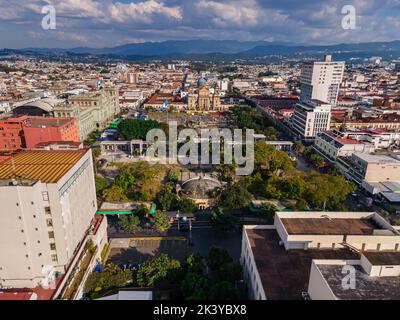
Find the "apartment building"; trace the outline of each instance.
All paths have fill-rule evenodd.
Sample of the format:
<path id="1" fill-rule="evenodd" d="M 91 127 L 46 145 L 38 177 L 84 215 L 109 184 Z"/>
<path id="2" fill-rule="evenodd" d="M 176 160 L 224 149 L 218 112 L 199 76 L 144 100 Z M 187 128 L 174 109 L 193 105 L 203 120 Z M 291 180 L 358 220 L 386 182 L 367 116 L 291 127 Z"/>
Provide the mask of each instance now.
<path id="1" fill-rule="evenodd" d="M 335 163 L 338 157 L 348 157 L 355 153 L 370 153 L 375 151 L 375 146 L 369 143 L 364 143 L 357 140 L 344 137 L 339 131 L 325 131 L 317 134 L 313 146 L 315 150 L 327 159 L 330 163 Z"/>
<path id="2" fill-rule="evenodd" d="M 79 141 L 77 128 L 75 124 L 75 119 L 71 118 L 57 118 L 39 117 L 22 116 L 14 118 L 9 118 L 4 120 L 0 120 L 0 151 L 13 151 L 26 148 L 31 148 L 40 143 L 53 141 L 66 142 L 68 141 L 75 142 Z"/>
<path id="3" fill-rule="evenodd" d="M 373 145 L 375 149 L 400 148 L 400 132 L 395 130 L 378 129 L 358 130 L 353 128 L 349 128 L 341 132 L 342 137 L 355 140 Z"/>
<path id="4" fill-rule="evenodd" d="M 66 281 L 77 264 L 86 244 L 94 233 L 94 228 L 103 230 L 101 237 L 95 241 L 100 251 L 107 241 L 106 226 L 106 219 L 95 223 L 95 216 L 97 205 L 91 150 L 85 149 L 65 151 L 22 151 L 0 163 L 0 200 L 2 211 L 0 218 L 0 288 L 26 288 L 47 287 L 58 284 L 62 281 Z"/>
<path id="5" fill-rule="evenodd" d="M 400 181 L 400 161 L 397 157 L 389 155 L 361 153 L 353 153 L 350 157 L 340 158 L 337 163 L 339 168 L 347 178 L 355 182 L 360 185 L 365 181 L 377 182 L 378 181 Z"/>
<path id="6" fill-rule="evenodd" d="M 300 80 L 301 97 L 301 101 L 309 103 L 313 100 L 319 100 L 334 106 L 337 104 L 337 101 L 340 84 L 342 83 L 345 65 L 345 62 L 336 62 L 332 61 L 332 56 L 326 55 L 323 61 L 314 61 L 305 63 L 302 68 Z"/>
<path id="7" fill-rule="evenodd" d="M 362 259 L 362 255 L 367 255 L 373 252 L 384 254 L 389 252 L 400 255 L 400 232 L 379 215 L 372 212 L 292 212 L 288 213 L 278 212 L 275 216 L 274 225 L 266 226 L 245 226 L 243 232 L 241 256 L 240 260 L 244 270 L 244 278 L 248 288 L 250 298 L 256 300 L 300 300 L 309 295 L 314 299 L 321 299 L 325 297 L 313 294 L 316 290 L 308 288 L 310 284 L 314 289 L 314 279 L 311 275 L 313 262 L 326 261 L 332 264 L 342 261 L 352 261 L 356 263 Z M 392 294 L 386 294 L 387 299 L 393 298 Z M 396 282 L 400 280 L 397 274 Z"/>
<path id="8" fill-rule="evenodd" d="M 312 141 L 318 133 L 323 132 L 329 130 L 330 125 L 331 113 L 331 105 L 322 102 L 320 101 L 314 100 L 310 103 L 306 103 L 302 102 L 297 104 L 294 109 L 293 117 L 291 119 L 291 124 L 292 128 L 296 134 L 303 140 L 308 141 Z"/>

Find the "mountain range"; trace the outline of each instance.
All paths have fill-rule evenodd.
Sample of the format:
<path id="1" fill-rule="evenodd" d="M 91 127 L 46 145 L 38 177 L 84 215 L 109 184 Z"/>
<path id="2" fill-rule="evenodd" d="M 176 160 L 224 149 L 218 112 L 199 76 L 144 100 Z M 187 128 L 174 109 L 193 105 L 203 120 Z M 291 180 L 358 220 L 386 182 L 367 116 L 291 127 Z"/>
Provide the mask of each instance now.
<path id="1" fill-rule="evenodd" d="M 226 60 L 239 59 L 251 59 L 264 56 L 279 55 L 291 56 L 294 55 L 319 55 L 325 53 L 330 53 L 334 54 L 336 58 L 348 59 L 353 57 L 357 57 L 361 58 L 374 55 L 381 56 L 385 58 L 400 58 L 400 40 L 388 42 L 350 43 L 346 43 L 331 45 L 312 45 L 278 42 L 256 41 L 218 40 L 169 40 L 171 41 L 157 42 L 133 43 L 114 47 L 102 48 L 79 47 L 66 49 L 60 48 L 29 48 L 18 50 L 12 50 L 22 53 L 26 52 L 42 54 L 61 54 L 92 55 L 139 59 L 197 59 L 222 59 Z"/>

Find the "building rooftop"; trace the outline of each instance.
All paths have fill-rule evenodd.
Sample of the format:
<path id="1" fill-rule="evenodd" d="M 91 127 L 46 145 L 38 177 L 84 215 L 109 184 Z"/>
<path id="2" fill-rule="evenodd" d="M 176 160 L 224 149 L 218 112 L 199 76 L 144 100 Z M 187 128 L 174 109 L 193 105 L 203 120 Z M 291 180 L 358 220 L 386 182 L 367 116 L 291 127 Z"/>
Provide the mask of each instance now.
<path id="1" fill-rule="evenodd" d="M 400 252 L 395 251 L 391 252 L 390 251 L 384 252 L 365 251 L 363 254 L 368 260 L 372 265 L 382 266 L 387 265 L 393 266 L 394 265 L 400 265 Z"/>
<path id="2" fill-rule="evenodd" d="M 21 301 L 28 300 L 37 300 L 37 296 L 34 292 L 30 291 L 24 291 L 0 290 L 0 301 L 13 300 L 17 300 Z"/>
<path id="3" fill-rule="evenodd" d="M 245 229 L 255 260 L 256 265 L 263 285 L 266 296 L 270 300 L 302 300 L 302 292 L 307 292 L 312 260 L 319 259 L 357 260 L 361 257 L 347 249 L 335 249 L 317 250 L 313 249 L 303 250 L 286 250 L 284 246 L 279 245 L 280 238 L 275 229 Z"/>
<path id="4" fill-rule="evenodd" d="M 400 161 L 397 159 L 388 155 L 369 154 L 363 153 L 354 153 L 355 156 L 364 161 L 368 163 L 383 164 L 389 164 L 400 165 Z"/>
<path id="5" fill-rule="evenodd" d="M 75 121 L 73 118 L 56 118 L 36 117 L 28 117 L 26 124 L 27 127 L 39 128 L 48 127 L 59 127 Z"/>
<path id="6" fill-rule="evenodd" d="M 281 220 L 288 234 L 297 235 L 345 235 L 343 234 L 352 235 L 373 235 L 375 230 L 379 228 L 368 219 L 334 218 L 335 219 L 321 218 L 282 218 Z"/>
<path id="7" fill-rule="evenodd" d="M 38 180 L 44 183 L 55 183 L 69 171 L 84 155 L 87 151 L 87 149 L 82 149 L 78 150 L 58 151 L 21 151 L 0 164 L 0 179 L 22 178 L 32 180 Z"/>
<path id="8" fill-rule="evenodd" d="M 356 285 L 355 289 L 344 289 L 342 285 L 343 277 L 344 276 L 342 272 L 343 266 L 341 265 L 317 265 L 325 280 L 336 297 L 342 300 L 400 300 L 400 277 L 371 277 L 364 271 L 360 265 L 354 266 L 355 272 Z"/>

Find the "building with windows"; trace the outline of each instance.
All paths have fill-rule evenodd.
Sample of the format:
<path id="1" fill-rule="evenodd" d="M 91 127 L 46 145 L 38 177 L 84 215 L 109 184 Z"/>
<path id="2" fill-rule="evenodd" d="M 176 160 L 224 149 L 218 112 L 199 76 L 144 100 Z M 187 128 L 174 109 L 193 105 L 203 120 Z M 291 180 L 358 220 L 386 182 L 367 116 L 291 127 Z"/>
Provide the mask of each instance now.
<path id="1" fill-rule="evenodd" d="M 98 91 L 87 92 L 76 89 L 77 94 L 68 95 L 66 100 L 48 98 L 26 103 L 13 109 L 14 116 L 15 115 L 41 116 L 63 118 L 75 118 L 78 131 L 78 136 L 80 141 L 85 140 L 90 133 L 96 130 L 102 130 L 106 128 L 120 111 L 118 87 L 108 87 Z"/>
<path id="2" fill-rule="evenodd" d="M 0 201 L 1 205 L 0 226 L 0 288 L 35 288 L 39 287 L 48 288 L 54 286 L 59 294 L 62 290 L 61 286 L 66 285 L 85 252 L 87 242 L 91 240 L 94 245 L 101 251 L 107 241 L 106 224 L 106 219 L 95 218 L 97 203 L 91 150 L 86 149 L 63 151 L 23 151 L 19 152 L 0 163 Z"/>
<path id="3" fill-rule="evenodd" d="M 371 212 L 277 212 L 275 216 L 274 225 L 266 226 L 245 226 L 243 232 L 241 260 L 244 271 L 244 278 L 248 288 L 250 298 L 256 300 L 300 300 L 309 296 L 313 299 L 324 299 L 328 297 L 318 294 L 322 284 L 315 275 L 314 265 L 360 264 L 366 256 L 370 263 L 365 263 L 367 272 L 371 277 L 375 274 L 389 275 L 394 277 L 389 282 L 394 281 L 398 284 L 400 279 L 398 269 L 390 271 L 382 266 L 390 266 L 399 265 L 398 260 L 400 253 L 400 232 L 377 213 Z M 394 294 L 372 290 L 370 297 L 378 300 L 382 296 L 388 299 L 394 299 Z M 348 298 L 352 299 L 357 295 L 357 291 L 353 291 L 353 296 L 349 293 Z M 376 255 L 377 262 L 371 262 L 371 255 Z M 337 283 L 336 269 L 332 284 Z M 373 285 L 375 279 L 371 278 L 369 284 Z M 364 290 L 365 288 L 357 286 L 356 290 Z M 372 265 L 377 267 L 371 274 Z M 336 294 L 337 299 L 346 298 Z M 369 297 L 360 295 L 360 300 Z M 332 280 L 327 272 L 326 279 Z M 396 288 L 396 298 L 400 297 Z"/>
<path id="4" fill-rule="evenodd" d="M 85 139 L 89 133 L 95 130 L 101 130 L 106 128 L 120 111 L 118 88 L 114 87 L 112 88 L 105 88 L 99 91 L 85 93 L 69 97 L 66 104 L 57 105 L 52 111 L 53 116 L 58 117 L 72 117 L 77 119 L 77 124 L 81 141 Z"/>
<path id="5" fill-rule="evenodd" d="M 21 117 L 9 118 L 4 120 L 0 120 L 0 151 L 13 151 L 28 148 L 32 148 L 40 143 L 53 141 L 66 142 L 78 142 L 79 140 L 77 128 L 75 124 L 75 119 L 71 118 L 55 118 L 41 117 L 19 116 Z"/>
<path id="6" fill-rule="evenodd" d="M 337 162 L 338 167 L 348 179 L 349 179 L 360 185 L 361 185 L 366 181 L 374 182 L 383 181 L 400 181 L 400 160 L 395 156 L 383 154 L 353 153 L 350 157 L 340 157 Z"/>
<path id="7" fill-rule="evenodd" d="M 314 99 L 311 103 L 307 103 L 301 102 L 296 105 L 294 111 L 293 116 L 291 119 L 291 125 L 294 132 L 298 137 L 305 141 L 313 141 L 315 137 L 318 133 L 323 132 L 329 130 L 331 117 L 331 105 L 322 102 Z"/>
<path id="8" fill-rule="evenodd" d="M 188 110 L 211 111 L 222 111 L 221 106 L 220 91 L 218 87 L 217 87 L 212 90 L 205 84 L 200 84 L 198 91 L 193 91 L 188 94 Z"/>
<path id="9" fill-rule="evenodd" d="M 341 132 L 333 130 L 335 131 L 329 131 L 318 133 L 315 139 L 313 147 L 319 153 L 324 157 L 331 163 L 335 163 L 338 157 L 348 157 L 355 153 L 370 153 L 375 151 L 375 147 L 371 143 L 358 141 L 358 140 L 349 138 L 341 134 Z"/>
<path id="10" fill-rule="evenodd" d="M 340 84 L 342 83 L 345 65 L 345 62 L 336 62 L 332 61 L 332 56 L 326 55 L 323 61 L 314 61 L 305 63 L 302 68 L 300 80 L 301 98 L 301 102 L 309 103 L 313 100 L 319 100 L 334 106 L 337 104 L 338 95 Z"/>

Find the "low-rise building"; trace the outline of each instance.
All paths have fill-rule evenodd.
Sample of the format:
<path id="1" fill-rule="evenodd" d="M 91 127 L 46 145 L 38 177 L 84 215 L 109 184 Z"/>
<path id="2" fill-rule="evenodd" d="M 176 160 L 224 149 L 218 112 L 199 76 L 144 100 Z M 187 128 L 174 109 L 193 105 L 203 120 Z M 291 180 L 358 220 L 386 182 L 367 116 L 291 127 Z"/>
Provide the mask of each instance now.
<path id="1" fill-rule="evenodd" d="M 348 157 L 355 153 L 370 153 L 375 151 L 375 147 L 369 143 L 364 143 L 357 140 L 344 137 L 339 131 L 325 131 L 317 134 L 314 143 L 314 149 L 332 163 L 336 162 L 338 157 Z"/>
<path id="2" fill-rule="evenodd" d="M 338 167 L 348 179 L 349 179 L 360 185 L 365 181 L 375 182 L 380 181 L 400 181 L 400 160 L 394 156 L 390 155 L 360 153 L 354 153 L 349 157 L 339 158 L 337 162 Z"/>
<path id="3" fill-rule="evenodd" d="M 39 117 L 21 116 L 14 118 L 9 118 L 4 120 L 0 120 L 0 151 L 14 151 L 19 149 L 32 148 L 38 144 L 44 142 L 56 141 L 63 142 L 79 142 L 77 126 L 75 124 L 75 119 L 71 118 L 57 118 Z"/>
<path id="4" fill-rule="evenodd" d="M 359 260 L 314 260 L 312 263 L 308 291 L 309 295 L 312 300 L 400 300 L 400 252 L 388 251 L 390 252 L 363 252 Z"/>
<path id="5" fill-rule="evenodd" d="M 400 232 L 379 215 L 372 212 L 278 212 L 275 216 L 274 226 L 245 226 L 243 232 L 241 260 L 244 271 L 244 278 L 248 288 L 250 298 L 257 300 L 296 300 L 303 299 L 310 294 L 313 299 L 323 299 L 323 296 L 314 295 L 314 289 L 309 289 L 309 285 L 313 286 L 312 267 L 314 262 L 325 261 L 334 264 L 338 261 L 350 261 L 355 264 L 362 259 L 362 255 L 367 255 L 373 252 L 381 253 L 388 252 L 395 252 L 400 255 Z M 392 294 L 386 294 L 387 299 L 393 298 Z"/>

